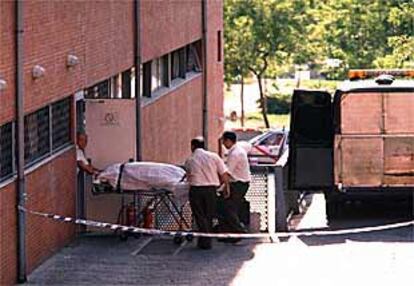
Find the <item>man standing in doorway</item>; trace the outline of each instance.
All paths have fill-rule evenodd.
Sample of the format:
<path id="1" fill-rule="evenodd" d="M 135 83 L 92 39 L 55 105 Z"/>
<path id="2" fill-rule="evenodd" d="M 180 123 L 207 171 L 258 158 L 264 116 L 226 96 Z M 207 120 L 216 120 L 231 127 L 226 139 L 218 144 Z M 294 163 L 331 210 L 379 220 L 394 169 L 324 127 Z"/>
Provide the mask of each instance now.
<path id="1" fill-rule="evenodd" d="M 84 133 L 79 132 L 78 134 L 77 132 L 77 144 L 76 153 L 78 170 L 81 170 L 85 172 L 89 175 L 93 175 L 97 174 L 101 171 L 100 170 L 96 168 L 91 164 L 90 164 L 85 155 L 85 149 L 87 145 L 88 141 L 88 136 Z"/>
<path id="2" fill-rule="evenodd" d="M 191 142 L 192 155 L 186 161 L 185 166 L 187 173 L 187 178 L 190 185 L 190 191 L 189 195 L 190 205 L 196 221 L 199 231 L 208 233 L 212 232 L 213 224 L 213 219 L 216 209 L 216 192 L 222 181 L 228 187 L 228 176 L 226 166 L 220 157 L 216 154 L 205 150 L 205 143 L 203 137 L 196 137 Z M 212 245 L 211 238 L 200 237 L 197 244 L 200 249 L 211 249 Z M 224 188 L 227 192 L 228 188 Z"/>
<path id="3" fill-rule="evenodd" d="M 230 194 L 228 198 L 224 198 L 224 213 L 220 222 L 220 229 L 226 232 L 235 233 L 246 232 L 240 222 L 239 212 L 245 196 L 248 190 L 251 178 L 251 176 L 247 153 L 244 148 L 237 144 L 237 134 L 231 131 L 225 131 L 221 137 L 223 145 L 228 149 L 228 153 L 226 165 L 230 176 Z M 236 242 L 240 239 L 227 240 L 230 242 Z"/>

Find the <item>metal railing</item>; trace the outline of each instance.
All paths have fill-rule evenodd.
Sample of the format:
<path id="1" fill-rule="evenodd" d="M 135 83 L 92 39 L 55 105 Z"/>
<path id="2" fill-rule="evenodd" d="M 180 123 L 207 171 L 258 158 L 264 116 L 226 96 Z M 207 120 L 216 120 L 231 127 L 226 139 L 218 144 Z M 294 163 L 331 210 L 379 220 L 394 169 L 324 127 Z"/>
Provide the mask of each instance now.
<path id="1" fill-rule="evenodd" d="M 251 166 L 252 178 L 251 184 L 249 190 L 246 195 L 246 199 L 250 202 L 250 210 L 252 214 L 256 213 L 260 214 L 260 231 L 266 231 L 270 233 L 287 230 L 287 220 L 288 212 L 291 210 L 297 209 L 297 193 L 287 191 L 287 172 L 288 152 L 284 152 L 275 165 L 265 165 Z"/>

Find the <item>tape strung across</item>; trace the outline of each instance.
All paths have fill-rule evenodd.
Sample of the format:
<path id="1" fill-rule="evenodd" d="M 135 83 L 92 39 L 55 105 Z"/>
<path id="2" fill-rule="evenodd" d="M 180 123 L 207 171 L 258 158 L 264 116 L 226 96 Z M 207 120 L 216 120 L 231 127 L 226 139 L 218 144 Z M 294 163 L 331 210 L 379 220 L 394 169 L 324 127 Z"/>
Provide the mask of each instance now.
<path id="1" fill-rule="evenodd" d="M 206 233 L 187 231 L 167 231 L 163 230 L 142 228 L 109 223 L 90 220 L 78 219 L 63 216 L 55 214 L 51 214 L 29 210 L 18 205 L 19 210 L 24 212 L 43 217 L 52 219 L 57 221 L 100 228 L 104 228 L 114 230 L 118 230 L 126 232 L 145 234 L 162 236 L 189 237 L 200 237 L 223 238 L 271 238 L 311 236 L 317 235 L 319 236 L 355 234 L 387 230 L 411 226 L 414 226 L 414 220 L 404 222 L 368 227 L 355 228 L 338 230 L 306 231 L 281 232 L 271 233 Z"/>

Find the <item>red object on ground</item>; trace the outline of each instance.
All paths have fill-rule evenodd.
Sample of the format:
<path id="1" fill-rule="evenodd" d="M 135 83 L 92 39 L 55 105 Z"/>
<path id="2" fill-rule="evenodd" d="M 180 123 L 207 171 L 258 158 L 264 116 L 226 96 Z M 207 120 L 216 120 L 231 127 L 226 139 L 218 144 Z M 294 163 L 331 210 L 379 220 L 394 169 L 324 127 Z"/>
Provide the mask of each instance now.
<path id="1" fill-rule="evenodd" d="M 153 227 L 154 217 L 152 209 L 151 210 L 148 206 L 144 211 L 144 222 L 143 227 L 146 228 L 151 228 Z"/>
<path id="2" fill-rule="evenodd" d="M 129 205 L 126 210 L 126 224 L 130 226 L 136 226 L 136 211 L 135 206 L 131 205 Z"/>

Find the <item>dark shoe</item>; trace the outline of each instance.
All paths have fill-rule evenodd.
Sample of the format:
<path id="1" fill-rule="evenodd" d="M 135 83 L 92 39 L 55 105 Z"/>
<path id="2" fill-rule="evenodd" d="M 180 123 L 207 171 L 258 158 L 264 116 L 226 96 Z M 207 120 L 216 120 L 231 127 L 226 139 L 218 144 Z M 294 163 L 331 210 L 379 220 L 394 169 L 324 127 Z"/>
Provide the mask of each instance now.
<path id="1" fill-rule="evenodd" d="M 228 243 L 232 243 L 233 238 L 218 238 L 217 241 L 219 242 Z"/>
<path id="2" fill-rule="evenodd" d="M 201 237 L 200 239 L 199 237 L 197 244 L 198 248 L 202 249 L 207 250 L 212 248 L 212 245 L 211 238 L 209 238 Z"/>
<path id="3" fill-rule="evenodd" d="M 241 241 L 243 239 L 241 238 L 224 238 L 222 241 L 222 242 L 235 244 Z"/>
<path id="4" fill-rule="evenodd" d="M 197 247 L 200 249 L 204 250 L 208 250 L 212 249 L 212 245 L 211 244 L 209 245 L 202 245 L 198 244 Z"/>
<path id="5" fill-rule="evenodd" d="M 242 239 L 240 238 L 231 238 L 231 242 L 232 244 L 236 244 L 240 242 Z"/>

